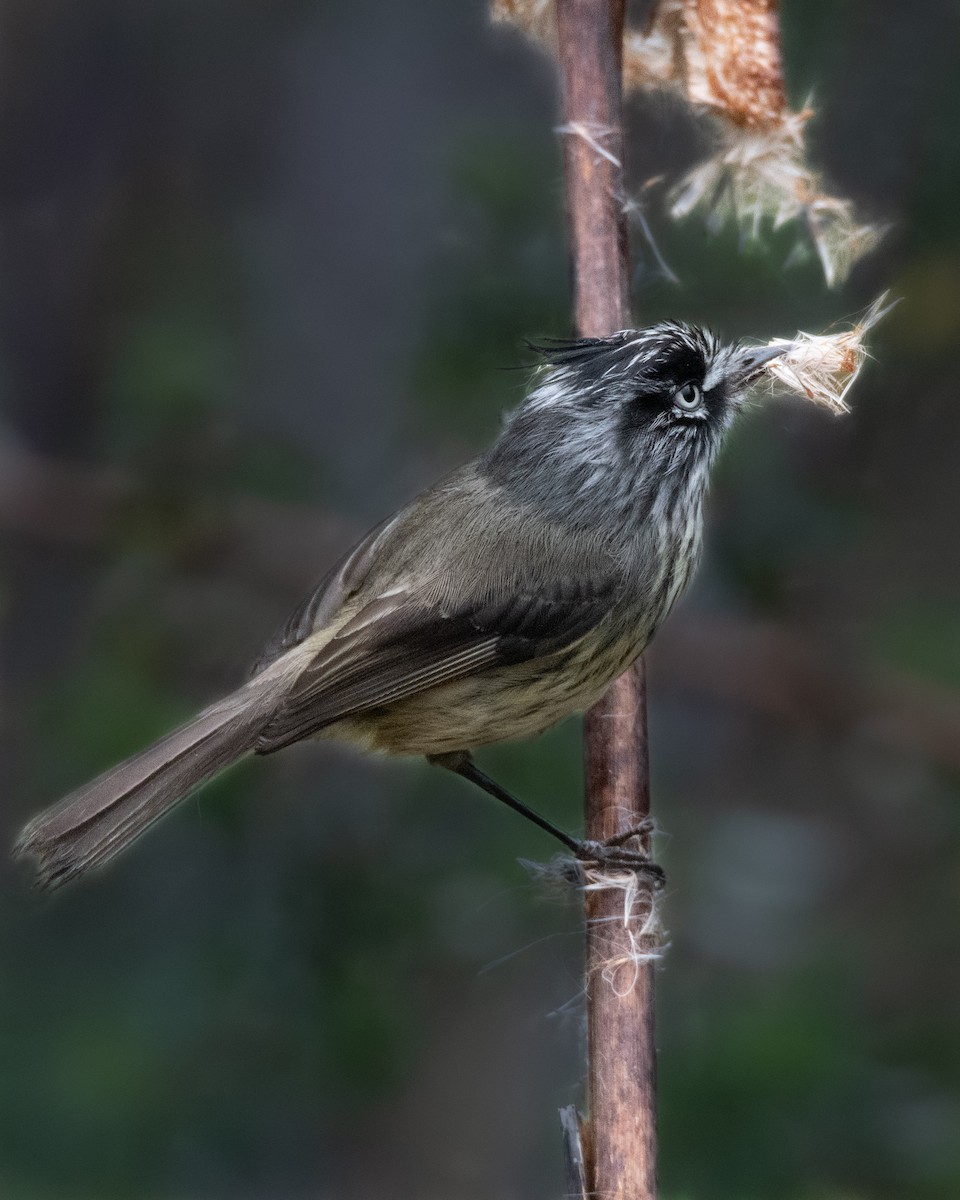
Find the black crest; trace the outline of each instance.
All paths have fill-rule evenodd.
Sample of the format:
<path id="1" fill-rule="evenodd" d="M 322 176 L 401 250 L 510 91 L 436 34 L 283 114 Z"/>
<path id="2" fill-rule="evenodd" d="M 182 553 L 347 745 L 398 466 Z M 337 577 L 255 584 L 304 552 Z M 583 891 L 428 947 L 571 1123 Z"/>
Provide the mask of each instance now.
<path id="1" fill-rule="evenodd" d="M 542 357 L 548 366 L 574 371 L 588 386 L 624 376 L 655 379 L 702 379 L 706 366 L 718 349 L 718 340 L 710 331 L 678 322 L 664 322 L 644 329 L 620 331 L 603 338 L 555 339 L 549 338 L 527 343 L 528 348 Z"/>

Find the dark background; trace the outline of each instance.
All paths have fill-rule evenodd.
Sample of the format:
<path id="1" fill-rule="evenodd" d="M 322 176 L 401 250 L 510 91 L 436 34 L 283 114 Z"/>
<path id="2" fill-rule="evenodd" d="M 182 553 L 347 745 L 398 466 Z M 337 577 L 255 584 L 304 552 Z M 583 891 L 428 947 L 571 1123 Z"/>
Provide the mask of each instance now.
<path id="1" fill-rule="evenodd" d="M 10 840 L 27 816 L 239 681 L 264 641 L 337 552 L 364 528 L 494 436 L 501 410 L 520 399 L 524 337 L 569 331 L 554 75 L 548 60 L 470 1 L 327 0 L 6 0 L 0 6 L 0 578 L 3 838 Z M 774 400 L 742 422 L 716 476 L 706 558 L 695 587 L 650 654 L 653 773 L 672 943 L 660 980 L 662 1178 L 666 1200 L 947 1200 L 960 1194 L 960 627 L 958 335 L 960 331 L 960 13 L 947 0 L 785 0 L 784 45 L 792 101 L 816 100 L 810 151 L 832 188 L 893 229 L 840 292 L 826 293 L 814 261 L 784 270 L 795 229 L 741 250 L 731 230 L 711 239 L 697 219 L 672 227 L 656 190 L 646 196 L 653 232 L 680 285 L 667 284 L 638 238 L 633 298 L 638 322 L 667 314 L 707 321 L 728 336 L 787 336 L 858 312 L 887 286 L 904 300 L 878 332 L 846 421 L 794 400 Z M 426 765 L 367 761 L 325 744 L 246 764 L 209 788 L 102 875 L 49 901 L 0 856 L 0 1194 L 7 1200 L 295 1200 L 544 1200 L 562 1195 L 557 1108 L 579 1097 L 581 1014 L 579 909 L 531 881 L 515 860 L 553 852 L 538 832 Z M 570 829 L 579 822 L 579 724 L 573 720 L 536 744 L 484 752 L 481 762 Z M 702 134 L 672 102 L 630 102 L 630 180 L 675 174 L 703 154 Z"/>

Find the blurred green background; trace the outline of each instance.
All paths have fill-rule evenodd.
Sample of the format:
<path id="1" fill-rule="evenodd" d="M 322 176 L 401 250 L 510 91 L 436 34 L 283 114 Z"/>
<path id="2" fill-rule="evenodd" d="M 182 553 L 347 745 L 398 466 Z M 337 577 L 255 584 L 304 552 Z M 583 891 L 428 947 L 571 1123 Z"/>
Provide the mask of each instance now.
<path id="1" fill-rule="evenodd" d="M 569 331 L 554 74 L 548 60 L 510 31 L 489 29 L 481 2 L 367 0 L 3 0 L 0 6 L 0 577 L 3 832 L 235 683 L 300 596 L 363 528 L 488 441 L 522 390 L 523 337 Z M 646 209 L 658 246 L 681 283 L 666 282 L 642 237 L 636 240 L 635 316 L 700 318 L 728 336 L 788 335 L 855 314 L 887 286 L 904 300 L 878 332 L 848 420 L 784 399 L 742 421 L 713 487 L 707 555 L 697 583 L 650 653 L 653 782 L 672 944 L 659 978 L 663 1194 L 670 1200 L 952 1200 L 960 1193 L 960 491 L 960 220 L 960 9 L 945 0 L 784 0 L 784 44 L 792 100 L 815 99 L 810 151 L 834 190 L 892 229 L 839 293 L 826 293 L 814 261 L 784 270 L 796 230 L 744 249 L 731 230 L 710 238 L 696 220 L 672 227 L 654 190 Z M 0 1196 L 5 1200 L 367 1200 L 545 1200 L 562 1195 L 557 1108 L 579 1098 L 582 1010 L 578 905 L 532 883 L 516 860 L 553 853 L 538 832 L 426 765 L 368 761 L 326 744 L 247 764 L 210 787 L 102 875 L 49 901 L 0 855 Z M 570 829 L 579 825 L 579 724 L 573 720 L 536 744 L 484 752 L 481 763 Z M 629 104 L 629 178 L 674 177 L 703 153 L 703 134 L 672 103 L 648 99 Z"/>

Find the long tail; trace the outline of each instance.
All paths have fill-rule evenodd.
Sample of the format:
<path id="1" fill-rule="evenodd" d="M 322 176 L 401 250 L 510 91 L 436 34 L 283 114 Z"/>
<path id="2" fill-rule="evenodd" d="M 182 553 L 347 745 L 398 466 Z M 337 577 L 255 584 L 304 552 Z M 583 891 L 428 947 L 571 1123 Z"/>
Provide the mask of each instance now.
<path id="1" fill-rule="evenodd" d="M 254 681 L 200 713 L 196 718 L 146 749 L 83 786 L 28 824 L 15 845 L 14 855 L 36 860 L 38 887 L 51 890 L 112 858 L 190 793 L 228 765 L 252 751 L 259 731 L 271 715 L 273 705 L 267 703 L 269 692 Z"/>

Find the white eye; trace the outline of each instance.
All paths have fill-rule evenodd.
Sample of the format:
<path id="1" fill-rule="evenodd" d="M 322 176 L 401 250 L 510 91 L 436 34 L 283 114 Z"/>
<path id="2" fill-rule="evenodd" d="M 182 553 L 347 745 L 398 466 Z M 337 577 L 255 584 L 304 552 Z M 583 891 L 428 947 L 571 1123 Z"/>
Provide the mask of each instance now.
<path id="1" fill-rule="evenodd" d="M 685 412 L 693 412 L 702 406 L 702 392 L 700 387 L 694 383 L 690 382 L 676 392 L 673 397 L 673 404 L 675 408 Z"/>

